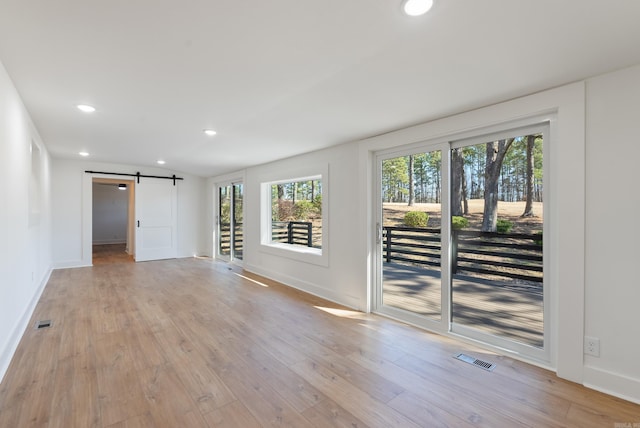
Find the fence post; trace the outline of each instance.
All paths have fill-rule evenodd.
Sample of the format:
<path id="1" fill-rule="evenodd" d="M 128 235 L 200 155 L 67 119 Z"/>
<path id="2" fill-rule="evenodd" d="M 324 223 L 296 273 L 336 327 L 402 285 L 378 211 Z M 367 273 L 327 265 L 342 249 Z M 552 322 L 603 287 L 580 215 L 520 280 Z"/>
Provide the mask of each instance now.
<path id="1" fill-rule="evenodd" d="M 292 222 L 288 222 L 287 225 L 287 243 L 289 244 L 293 244 L 293 226 Z"/>
<path id="2" fill-rule="evenodd" d="M 307 239 L 308 247 L 312 247 L 312 226 L 311 222 L 306 224 L 307 228 Z"/>
<path id="3" fill-rule="evenodd" d="M 392 233 L 390 228 L 385 228 L 387 233 L 386 238 L 386 262 L 390 262 L 391 260 L 391 235 Z"/>

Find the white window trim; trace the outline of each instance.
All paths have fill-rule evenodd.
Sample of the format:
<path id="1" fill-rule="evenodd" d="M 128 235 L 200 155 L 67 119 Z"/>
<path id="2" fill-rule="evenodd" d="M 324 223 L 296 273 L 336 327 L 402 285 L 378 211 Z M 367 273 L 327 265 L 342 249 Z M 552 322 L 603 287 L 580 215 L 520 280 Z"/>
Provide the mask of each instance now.
<path id="1" fill-rule="evenodd" d="M 544 366 L 555 371 L 560 377 L 579 383 L 583 381 L 583 355 L 585 280 L 584 270 L 585 216 L 585 93 L 584 81 L 535 94 L 363 140 L 359 146 L 361 166 L 366 172 L 366 180 L 363 187 L 366 197 L 366 203 L 371 209 L 365 226 L 368 248 L 374 248 L 376 235 L 375 204 L 373 188 L 370 184 L 375 177 L 374 162 L 375 152 L 455 136 L 459 139 L 476 135 L 480 130 L 487 131 L 493 126 L 510 123 L 516 126 L 524 119 L 528 121 L 537 116 L 549 115 L 551 140 L 553 144 L 549 149 L 549 169 L 544 171 L 551 177 L 552 188 L 547 190 L 545 195 L 550 207 L 549 231 L 545 252 L 550 258 L 550 269 L 545 271 L 545 279 L 552 281 L 554 299 L 551 306 L 551 316 L 555 317 L 556 322 L 550 338 L 553 342 L 550 364 Z M 375 263 L 370 252 L 367 262 L 369 269 L 368 308 L 371 308 Z M 540 365 L 539 362 L 513 356 Z"/>
<path id="2" fill-rule="evenodd" d="M 329 265 L 328 246 L 329 226 L 328 216 L 329 210 L 328 201 L 329 189 L 328 164 L 323 166 L 314 168 L 312 174 L 302 176 L 282 177 L 272 180 L 260 182 L 260 189 L 261 194 L 260 203 L 260 251 L 269 254 L 325 267 Z M 322 199 L 322 240 L 321 249 L 283 243 L 276 243 L 271 241 L 272 232 L 271 211 L 271 186 L 276 184 L 310 180 L 320 180 L 322 183 L 321 191 Z"/>

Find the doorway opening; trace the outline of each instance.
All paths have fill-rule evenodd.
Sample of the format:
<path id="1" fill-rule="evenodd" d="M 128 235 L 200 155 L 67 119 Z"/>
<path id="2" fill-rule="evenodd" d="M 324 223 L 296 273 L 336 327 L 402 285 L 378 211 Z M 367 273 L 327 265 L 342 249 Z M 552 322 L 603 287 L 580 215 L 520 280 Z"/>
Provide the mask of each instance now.
<path id="1" fill-rule="evenodd" d="M 134 221 L 135 213 L 134 190 L 134 181 L 100 178 L 93 178 L 92 183 L 92 264 L 96 265 L 120 263 L 133 263 L 135 251 L 135 236 Z"/>

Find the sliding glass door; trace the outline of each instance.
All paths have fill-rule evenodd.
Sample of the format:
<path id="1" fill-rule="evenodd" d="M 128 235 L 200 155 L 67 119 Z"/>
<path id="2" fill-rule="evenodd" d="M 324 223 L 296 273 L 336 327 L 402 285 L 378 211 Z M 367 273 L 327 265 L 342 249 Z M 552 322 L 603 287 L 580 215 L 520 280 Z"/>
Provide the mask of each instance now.
<path id="1" fill-rule="evenodd" d="M 442 235 L 441 231 L 442 213 L 442 150 L 432 150 L 416 153 L 384 156 L 380 158 L 379 171 L 380 192 L 379 196 L 380 206 L 378 224 L 378 234 L 381 292 L 379 296 L 379 310 L 393 316 L 407 319 L 420 324 L 440 321 L 442 316 Z"/>
<path id="2" fill-rule="evenodd" d="M 544 259 L 543 255 L 545 159 L 543 154 L 548 134 L 548 124 L 540 124 L 427 146 L 389 153 L 379 153 L 376 158 L 378 206 L 376 248 L 378 277 L 374 305 L 378 312 L 438 331 L 454 333 L 543 361 L 548 361 L 549 309 L 549 290 L 544 287 Z"/>
<path id="3" fill-rule="evenodd" d="M 548 295 L 544 286 L 543 248 L 544 212 L 544 140 L 547 133 L 547 126 L 535 126 L 451 142 L 451 210 L 452 220 L 451 241 L 452 245 L 451 274 L 451 331 L 540 359 L 545 359 L 545 303 Z"/>
<path id="4" fill-rule="evenodd" d="M 243 256 L 243 183 L 236 182 L 218 186 L 217 213 L 216 256 L 227 261 L 238 260 L 242 260 Z"/>

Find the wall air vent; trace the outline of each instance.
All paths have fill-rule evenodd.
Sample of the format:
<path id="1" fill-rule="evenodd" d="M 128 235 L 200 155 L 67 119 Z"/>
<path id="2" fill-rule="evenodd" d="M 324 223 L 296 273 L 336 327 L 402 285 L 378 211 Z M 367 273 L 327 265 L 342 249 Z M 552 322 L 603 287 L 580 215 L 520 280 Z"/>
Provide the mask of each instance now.
<path id="1" fill-rule="evenodd" d="M 50 320 L 42 320 L 37 322 L 35 328 L 37 329 L 41 329 L 51 327 L 52 323 L 52 321 Z"/>
<path id="2" fill-rule="evenodd" d="M 454 358 L 481 368 L 488 371 L 493 371 L 496 366 L 495 364 L 483 361 L 471 356 L 462 353 L 460 354 L 454 355 Z"/>

